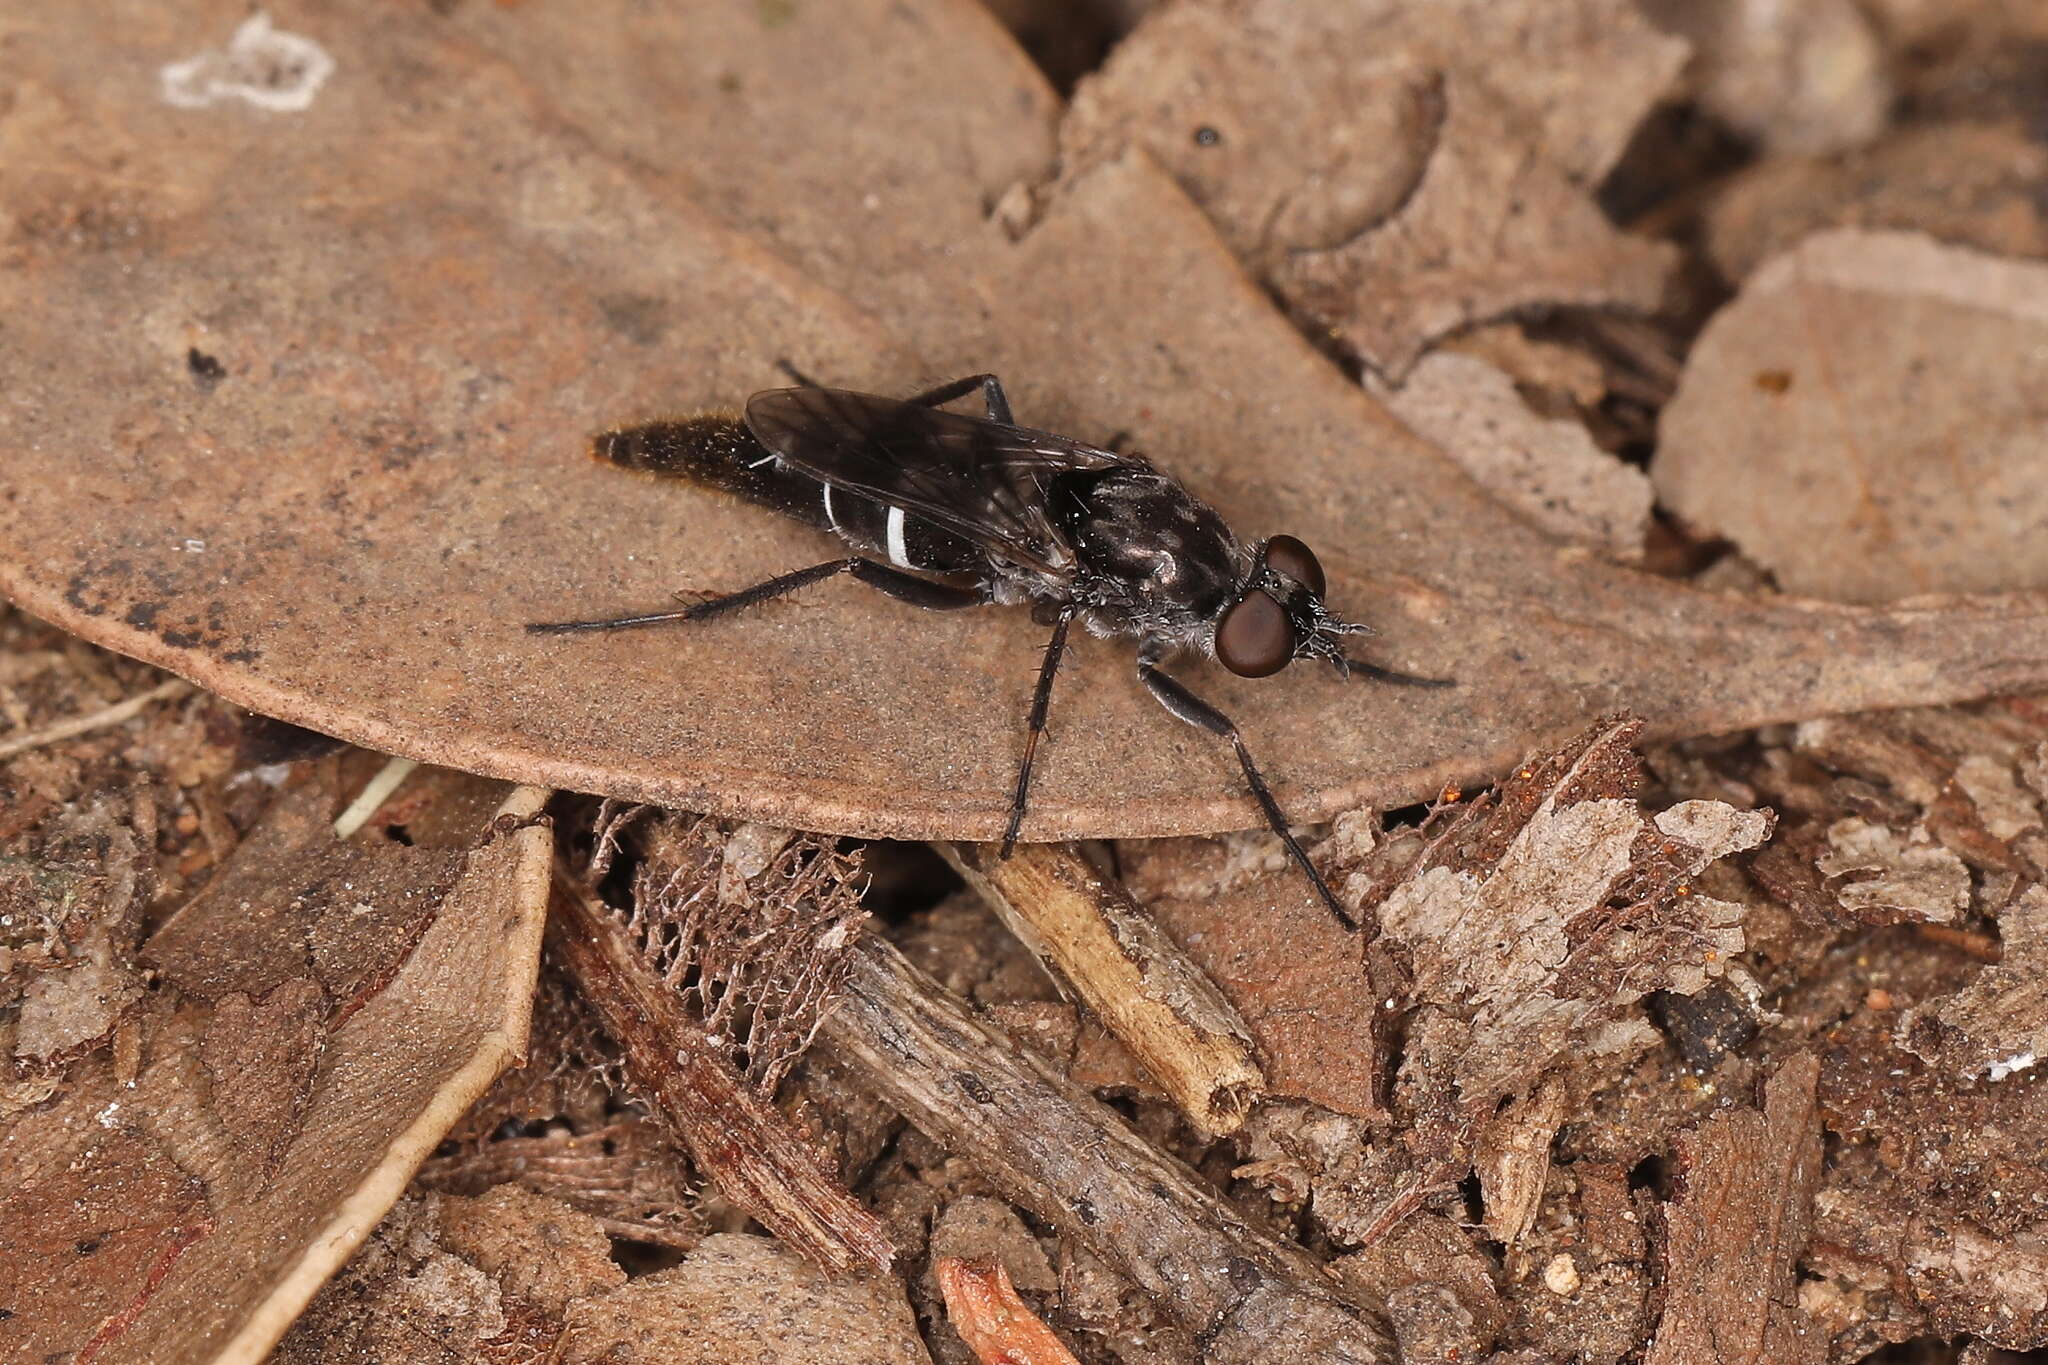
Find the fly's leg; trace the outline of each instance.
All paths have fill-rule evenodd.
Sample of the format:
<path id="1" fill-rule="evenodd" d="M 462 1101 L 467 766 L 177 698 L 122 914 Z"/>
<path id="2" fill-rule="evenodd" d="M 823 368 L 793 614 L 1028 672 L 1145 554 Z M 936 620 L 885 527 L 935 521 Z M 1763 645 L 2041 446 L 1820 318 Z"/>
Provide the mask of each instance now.
<path id="1" fill-rule="evenodd" d="M 1259 805 L 1270 829 L 1280 838 L 1291 858 L 1302 868 L 1331 914 L 1348 932 L 1357 930 L 1357 921 L 1344 909 L 1288 828 L 1288 822 L 1268 788 L 1233 722 L 1158 667 L 1157 653 L 1141 652 L 1137 668 L 1140 679 L 1151 693 L 1173 715 L 1187 723 L 1224 738 L 1232 744 L 1250 790 Z"/>
<path id="2" fill-rule="evenodd" d="M 930 610 L 950 610 L 985 604 L 989 599 L 985 588 L 938 583 L 863 558 L 851 557 L 810 566 L 732 593 L 712 597 L 678 610 L 592 620 L 529 624 L 525 629 L 532 634 L 562 634 L 635 628 L 677 621 L 701 621 L 722 616 L 783 596 L 844 572 L 898 600 Z"/>
<path id="3" fill-rule="evenodd" d="M 1410 674 L 1357 660 L 1345 660 L 1344 672 L 1355 672 L 1379 682 L 1394 685 L 1439 689 L 1457 686 L 1456 679 L 1433 678 Z"/>
<path id="4" fill-rule="evenodd" d="M 1014 790 L 1009 822 L 1001 846 L 1000 857 L 1008 858 L 1013 851 L 1026 810 L 1036 750 L 1046 725 L 1053 683 L 1065 647 L 1069 626 L 1076 612 L 1074 607 L 1066 607 L 1057 615 L 1036 685 L 1028 723 L 1027 743 Z"/>
<path id="5" fill-rule="evenodd" d="M 982 373 L 951 381 L 905 400 L 913 405 L 937 407 L 956 400 L 980 389 L 988 419 L 1004 426 L 1014 425 L 1011 408 L 1000 380 L 993 373 Z"/>
<path id="6" fill-rule="evenodd" d="M 982 373 L 951 381 L 915 395 L 904 401 L 917 406 L 938 407 L 964 397 L 978 388 L 981 392 L 987 418 L 1002 425 L 1014 425 L 1011 409 L 1005 392 L 998 377 L 991 373 Z M 775 362 L 777 368 L 800 387 L 809 388 L 826 387 L 799 370 L 784 357 Z"/>
<path id="7" fill-rule="evenodd" d="M 793 381 L 796 386 L 803 388 L 822 388 L 827 387 L 796 368 L 787 358 L 778 357 L 774 363 L 776 368 Z"/>

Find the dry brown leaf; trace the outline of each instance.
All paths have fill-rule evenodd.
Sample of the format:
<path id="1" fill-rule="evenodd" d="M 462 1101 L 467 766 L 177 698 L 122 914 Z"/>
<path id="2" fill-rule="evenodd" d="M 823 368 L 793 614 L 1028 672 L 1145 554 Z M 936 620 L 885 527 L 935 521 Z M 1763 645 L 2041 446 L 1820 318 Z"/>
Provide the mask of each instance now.
<path id="1" fill-rule="evenodd" d="M 95 1085 L 75 1085 L 55 1106 L 13 1127 L 0 1159 L 0 1302 L 10 1309 L 0 1321 L 0 1356 L 14 1360 L 145 1358 L 121 1351 L 122 1340 L 195 1243 L 217 1231 L 204 1182 L 178 1160 L 165 1141 L 120 1122 L 123 1095 L 107 1075 Z M 67 1144 L 47 1116 L 78 1130 Z M 97 1124 L 89 1103 L 101 1107 Z M 44 1159 L 22 1159 L 30 1151 Z"/>
<path id="2" fill-rule="evenodd" d="M 890 1276 L 830 1280 L 794 1253 L 766 1239 L 722 1233 L 706 1239 L 676 1267 L 643 1276 L 605 1294 L 570 1303 L 558 1358 L 565 1365 L 720 1365 L 746 1359 L 801 1360 L 810 1365 L 930 1365 L 900 1282 Z"/>
<path id="3" fill-rule="evenodd" d="M 894 389 L 937 372 L 1002 371 L 1026 420 L 1100 439 L 1125 428 L 1253 534 L 1285 528 L 1319 546 L 1339 605 L 1380 629 L 1376 659 L 1462 679 L 1455 692 L 1390 691 L 1298 672 L 1268 683 L 1192 674 L 1241 724 L 1295 819 L 1422 797 L 1578 729 L 1587 714 L 1627 704 L 1668 734 L 1985 693 L 2048 679 L 2048 608 L 2031 597 L 1878 613 L 1720 597 L 1569 556 L 1500 510 L 1329 366 L 1252 285 L 1168 178 L 1134 154 L 1063 183 L 1019 241 L 983 207 L 1051 165 L 1052 97 L 975 4 L 945 0 L 913 22 L 882 0 L 784 17 L 734 1 L 620 23 L 533 6 L 322 19 L 316 36 L 341 71 L 298 113 L 166 108 L 149 82 L 106 82 L 109 65 L 143 71 L 224 40 L 242 13 L 52 12 L 47 41 L 7 49 L 5 79 L 22 93 L 0 133 L 15 223 L 0 308 L 48 323 L 10 336 L 16 379 L 0 433 L 17 496 L 0 507 L 0 586 L 38 612 L 269 713 L 431 762 L 819 830 L 986 839 L 1002 829 L 1039 630 L 1019 611 L 931 616 L 839 585 L 806 602 L 698 630 L 542 642 L 520 632 L 524 621 L 666 601 L 674 589 L 736 587 L 833 553 L 826 541 L 778 518 L 583 462 L 583 433 L 626 417 L 731 402 L 774 379 L 777 355 L 844 383 Z M 1128 680 L 1128 647 L 1084 639 L 1063 678 L 1027 838 L 1241 828 L 1257 819 L 1229 753 L 1181 730 Z"/>
<path id="4" fill-rule="evenodd" d="M 1910 234 L 1842 230 L 1818 234 L 1754 274 L 1739 299 L 1713 319 L 1691 356 L 1679 392 L 1664 412 L 1652 477 L 1664 502 L 1697 526 L 1732 539 L 1789 591 L 1847 601 L 1877 602 L 1924 593 L 2034 588 L 2048 584 L 2048 451 L 2039 439 L 2044 415 L 2038 353 L 2048 341 L 2048 266 L 2005 261 Z"/>
<path id="5" fill-rule="evenodd" d="M 1082 88 L 1062 133 L 1070 161 L 1082 167 L 1135 143 L 1159 160 L 1205 209 L 1234 250 L 1317 325 L 1380 370 L 1399 377 L 1431 340 L 1457 327 L 1526 308 L 1563 303 L 1655 307 L 1674 256 L 1669 248 L 1623 237 L 1606 222 L 1585 191 L 1613 165 L 1636 122 L 1677 72 L 1685 45 L 1652 29 L 1631 6 L 1596 0 L 1569 3 L 1301 6 L 1274 0 L 1207 0 L 1165 7 L 1151 15 Z"/>
<path id="6" fill-rule="evenodd" d="M 1836 226 L 1917 230 L 1947 242 L 2002 255 L 2048 257 L 2048 209 L 2036 192 L 2048 172 L 2048 148 L 2016 124 L 1949 122 L 1903 127 L 1868 148 L 1837 158 L 1768 157 L 1738 174 L 1708 208 L 1704 225 L 1707 254 L 1726 279 L 1740 282 L 1764 261 L 1792 247 L 1811 232 Z"/>
<path id="7" fill-rule="evenodd" d="M 1376 393 L 1396 416 L 1447 454 L 1490 494 L 1553 536 L 1588 545 L 1618 560 L 1640 560 L 1651 512 L 1652 488 L 1642 472 L 1597 447 L 1579 421 L 1539 416 L 1526 405 L 1508 374 L 1479 358 L 1446 350 L 1422 357 L 1398 388 L 1373 386 Z"/>
<path id="8" fill-rule="evenodd" d="M 41 1293 L 0 1292 L 14 1315 L 0 1321 L 0 1357 L 38 1340 L 106 1362 L 257 1361 L 383 1214 L 445 1131 L 522 1047 L 536 968 L 551 842 L 543 828 L 497 834 L 492 812 L 531 817 L 544 795 L 456 774 L 417 774 L 415 835 L 436 828 L 435 804 L 470 813 L 456 846 L 402 848 L 376 829 L 346 854 L 335 853 L 333 786 L 317 780 L 284 797 L 206 892 L 187 905 L 151 944 L 163 986 L 143 1016 L 138 1075 L 124 1086 L 105 1052 L 80 1065 L 52 1105 L 18 1119 L 0 1150 L 0 1188 L 60 1204 L 0 1220 L 39 1239 L 77 1228 L 72 1253 L 0 1254 L 16 1275 L 55 1276 Z M 415 886 L 424 859 L 451 872 L 442 886 Z M 62 1192 L 83 1171 L 102 1206 Z M 99 1263 L 98 1245 L 110 1239 L 135 1255 Z M 152 1194 L 169 1178 L 190 1197 Z M 356 920 L 362 932 L 345 932 L 335 918 Z"/>
<path id="9" fill-rule="evenodd" d="M 1852 0 L 1811 0 L 1791 7 L 1768 0 L 1649 0 L 1644 11 L 1656 22 L 1692 41 L 1696 58 L 1690 76 L 1701 107 L 1771 154 L 1820 154 L 1855 147 L 1873 138 L 1885 124 L 1893 94 L 1883 46 L 1869 16 Z"/>

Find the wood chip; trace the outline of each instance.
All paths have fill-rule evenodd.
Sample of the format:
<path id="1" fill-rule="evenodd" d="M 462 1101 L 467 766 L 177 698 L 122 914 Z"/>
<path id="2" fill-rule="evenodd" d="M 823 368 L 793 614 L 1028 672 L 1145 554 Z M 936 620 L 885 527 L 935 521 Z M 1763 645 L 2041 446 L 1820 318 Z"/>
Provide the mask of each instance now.
<path id="1" fill-rule="evenodd" d="M 941 1256 L 933 1268 L 945 1300 L 951 1324 L 983 1365 L 1079 1365 L 1072 1353 L 1017 1294 L 1004 1267 L 996 1261 Z"/>
<path id="2" fill-rule="evenodd" d="M 1822 1141 L 1815 1100 L 1820 1065 L 1811 1054 L 1800 1054 L 1783 1063 L 1764 1088 L 1763 1109 L 1724 1111 L 1677 1144 L 1679 1196 L 1666 1206 L 1666 1303 L 1646 1360 L 1648 1365 L 1817 1365 L 1828 1358 L 1826 1334 L 1812 1330 L 1798 1304 L 1796 1270 L 1812 1224 L 1814 1194 L 1821 1177 Z"/>

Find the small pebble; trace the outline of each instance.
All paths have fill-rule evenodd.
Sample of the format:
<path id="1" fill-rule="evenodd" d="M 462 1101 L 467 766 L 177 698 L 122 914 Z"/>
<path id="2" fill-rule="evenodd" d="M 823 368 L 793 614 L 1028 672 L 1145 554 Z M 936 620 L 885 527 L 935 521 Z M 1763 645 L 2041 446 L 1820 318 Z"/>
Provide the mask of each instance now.
<path id="1" fill-rule="evenodd" d="M 1559 1253 L 1547 1264 L 1543 1273 L 1544 1284 L 1553 1292 L 1561 1296 L 1573 1295 L 1580 1286 L 1580 1276 L 1574 1260 L 1569 1254 Z"/>

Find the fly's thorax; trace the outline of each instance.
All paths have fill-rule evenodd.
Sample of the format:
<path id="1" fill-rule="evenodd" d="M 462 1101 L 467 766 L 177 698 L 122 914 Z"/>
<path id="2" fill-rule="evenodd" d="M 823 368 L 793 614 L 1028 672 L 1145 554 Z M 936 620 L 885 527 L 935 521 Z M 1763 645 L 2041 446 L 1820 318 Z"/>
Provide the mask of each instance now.
<path id="1" fill-rule="evenodd" d="M 1114 470 L 1091 479 L 1070 501 L 1066 528 L 1076 556 L 1081 595 L 1121 609 L 1146 630 L 1184 636 L 1223 610 L 1245 570 L 1246 556 L 1220 515 L 1167 475 L 1149 468 Z"/>

